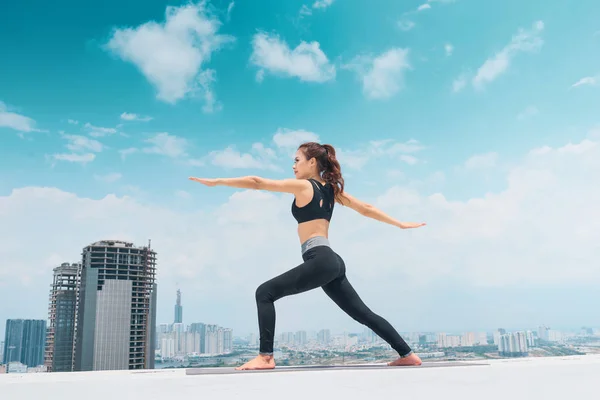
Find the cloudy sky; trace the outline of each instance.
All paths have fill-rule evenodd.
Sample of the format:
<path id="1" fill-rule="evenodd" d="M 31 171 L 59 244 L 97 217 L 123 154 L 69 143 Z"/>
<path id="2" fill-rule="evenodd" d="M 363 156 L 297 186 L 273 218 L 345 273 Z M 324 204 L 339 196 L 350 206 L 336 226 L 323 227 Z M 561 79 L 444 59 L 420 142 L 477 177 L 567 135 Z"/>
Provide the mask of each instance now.
<path id="1" fill-rule="evenodd" d="M 172 322 L 176 289 L 183 292 L 184 323 L 207 322 L 233 328 L 236 335 L 258 332 L 253 291 L 260 283 L 302 262 L 288 195 L 201 186 L 187 180 L 190 175 L 206 177 L 256 175 L 278 178 L 291 177 L 292 155 L 300 141 L 317 140 L 337 146 L 349 192 L 403 220 L 428 222 L 426 227 L 407 232 L 366 219 L 338 206 L 329 235 L 334 248 L 346 260 L 349 278 L 368 305 L 402 331 L 536 328 L 541 323 L 558 329 L 598 324 L 600 238 L 600 112 L 600 30 L 598 1 L 450 0 L 367 1 L 363 0 L 216 1 L 193 3 L 157 0 L 129 3 L 111 0 L 96 4 L 59 0 L 52 2 L 7 2 L 0 15 L 0 335 L 6 318 L 46 318 L 51 269 L 62 262 L 77 262 L 84 246 L 101 239 L 130 240 L 141 246 L 150 239 L 159 256 L 159 322 Z M 360 326 L 342 312 L 319 290 L 278 301 L 278 332 L 301 329 L 361 330 Z"/>

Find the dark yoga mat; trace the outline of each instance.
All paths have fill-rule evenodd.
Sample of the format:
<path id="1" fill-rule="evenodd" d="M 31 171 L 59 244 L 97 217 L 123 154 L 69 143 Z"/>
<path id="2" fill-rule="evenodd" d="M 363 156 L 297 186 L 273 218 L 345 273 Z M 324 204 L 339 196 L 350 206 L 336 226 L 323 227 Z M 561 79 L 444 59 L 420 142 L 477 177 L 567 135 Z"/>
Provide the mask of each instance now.
<path id="1" fill-rule="evenodd" d="M 461 362 L 423 362 L 421 366 L 390 367 L 385 364 L 361 364 L 339 365 L 325 365 L 295 366 L 280 366 L 270 370 L 254 370 L 238 371 L 231 367 L 209 368 L 186 368 L 186 375 L 213 375 L 228 374 L 251 373 L 266 373 L 289 372 L 318 371 L 335 370 L 335 371 L 344 370 L 386 369 L 391 370 L 411 368 L 457 367 L 466 366 L 485 366 L 490 365 L 485 363 Z"/>

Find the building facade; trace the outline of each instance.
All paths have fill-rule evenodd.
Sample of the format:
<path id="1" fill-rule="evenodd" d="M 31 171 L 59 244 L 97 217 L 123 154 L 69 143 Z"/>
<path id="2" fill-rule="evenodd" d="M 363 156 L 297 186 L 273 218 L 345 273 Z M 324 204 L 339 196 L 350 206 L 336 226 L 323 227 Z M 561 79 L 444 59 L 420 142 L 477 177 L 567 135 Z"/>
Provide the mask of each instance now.
<path id="1" fill-rule="evenodd" d="M 77 290 L 79 283 L 79 276 L 81 264 L 74 264 L 64 263 L 53 269 L 53 282 L 51 286 L 49 304 L 49 323 L 47 331 L 45 362 L 48 372 L 63 372 L 72 371 L 73 365 L 74 336 L 75 328 L 75 313 L 77 302 Z"/>
<path id="2" fill-rule="evenodd" d="M 74 371 L 137 369 L 153 369 L 156 343 L 156 254 L 150 246 L 136 247 L 130 242 L 107 240 L 91 244 L 83 249 L 77 295 L 74 364 Z"/>
<path id="3" fill-rule="evenodd" d="M 6 323 L 4 346 L 4 355 L 2 363 L 7 364 L 14 362 L 19 362 L 29 367 L 35 367 L 43 365 L 46 339 L 46 320 L 16 319 L 8 319 Z"/>

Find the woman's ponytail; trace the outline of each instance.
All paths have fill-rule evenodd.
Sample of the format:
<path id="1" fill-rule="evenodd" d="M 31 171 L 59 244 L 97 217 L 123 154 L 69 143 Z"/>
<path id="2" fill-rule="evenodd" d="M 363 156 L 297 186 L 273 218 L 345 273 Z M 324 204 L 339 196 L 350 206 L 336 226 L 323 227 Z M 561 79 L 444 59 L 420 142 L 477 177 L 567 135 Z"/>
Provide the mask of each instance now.
<path id="1" fill-rule="evenodd" d="M 342 176 L 341 167 L 336 157 L 336 153 L 334 147 L 328 144 L 324 144 L 322 147 L 325 149 L 327 158 L 322 175 L 323 179 L 334 187 L 334 193 L 337 198 L 343 192 L 344 188 L 344 180 Z"/>
<path id="2" fill-rule="evenodd" d="M 317 160 L 319 172 L 324 180 L 332 185 L 334 189 L 334 196 L 339 199 L 339 196 L 344 192 L 344 180 L 342 176 L 341 167 L 336 157 L 334 146 L 327 144 L 322 145 L 315 142 L 308 142 L 299 146 L 303 151 L 307 159 L 315 158 Z"/>

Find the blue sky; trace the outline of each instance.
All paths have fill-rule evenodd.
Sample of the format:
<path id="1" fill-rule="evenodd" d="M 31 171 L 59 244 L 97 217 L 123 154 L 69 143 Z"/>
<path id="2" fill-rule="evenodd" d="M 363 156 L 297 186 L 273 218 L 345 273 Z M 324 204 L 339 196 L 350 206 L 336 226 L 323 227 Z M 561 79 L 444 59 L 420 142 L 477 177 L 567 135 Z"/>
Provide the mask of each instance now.
<path id="1" fill-rule="evenodd" d="M 248 333 L 254 329 L 253 286 L 299 261 L 287 197 L 234 191 L 226 188 L 206 189 L 189 183 L 187 176 L 228 176 L 254 174 L 290 178 L 292 152 L 299 141 L 315 138 L 338 147 L 349 191 L 405 219 L 427 218 L 427 231 L 395 233 L 405 252 L 415 258 L 397 260 L 387 252 L 396 242 L 387 229 L 339 210 L 338 248 L 362 266 L 356 272 L 372 302 L 390 315 L 399 315 L 405 306 L 387 304 L 378 289 L 383 281 L 409 280 L 415 291 L 442 286 L 444 295 L 474 293 L 456 301 L 461 305 L 484 301 L 482 287 L 494 286 L 499 302 L 504 294 L 530 289 L 537 308 L 526 315 L 545 315 L 532 323 L 575 324 L 567 309 L 552 321 L 547 315 L 562 289 L 580 293 L 600 276 L 590 270 L 599 253 L 587 245 L 600 227 L 589 219 L 589 204 L 578 193 L 596 196 L 582 176 L 595 177 L 600 71 L 600 3 L 592 1 L 477 1 L 473 0 L 365 1 L 354 0 L 165 2 L 154 0 L 123 2 L 108 0 L 99 6 L 63 0 L 50 3 L 23 1 L 4 4 L 0 19 L 0 171 L 0 231 L 7 245 L 0 270 L 0 319 L 19 316 L 44 317 L 51 268 L 61 261 L 75 261 L 85 244 L 114 234 L 144 243 L 150 236 L 163 257 L 159 321 L 170 321 L 176 287 L 182 287 L 190 319 L 209 319 Z M 441 314 L 414 319 L 407 329 L 485 328 L 526 320 L 513 303 L 501 312 L 507 320 L 494 320 L 487 312 L 449 321 Z M 352 249 L 367 237 L 381 265 L 423 265 L 423 272 L 367 268 L 369 257 Z M 306 316 L 297 324 L 318 325 L 306 309 L 325 300 L 309 293 L 306 300 L 286 300 L 282 306 Z M 582 227 L 556 231 L 551 221 L 572 220 L 575 207 Z M 30 305 L 7 305 L 16 293 L 30 293 L 38 300 Z M 322 312 L 322 320 L 354 325 L 332 308 Z M 45 243 L 23 258 L 21 244 L 36 240 Z M 22 271 L 19 285 L 7 286 L 10 270 Z M 218 307 L 202 308 L 220 294 L 224 298 Z M 257 254 L 273 251 L 269 266 Z M 579 268 L 575 278 L 564 269 L 573 264 Z M 275 211 L 261 219 L 267 201 Z M 281 237 L 273 243 L 268 236 L 281 229 Z M 283 327 L 299 328 L 283 317 Z M 451 277 L 458 286 L 443 285 Z M 271 249 L 282 239 L 282 250 Z M 218 250 L 208 250 L 210 239 Z"/>

